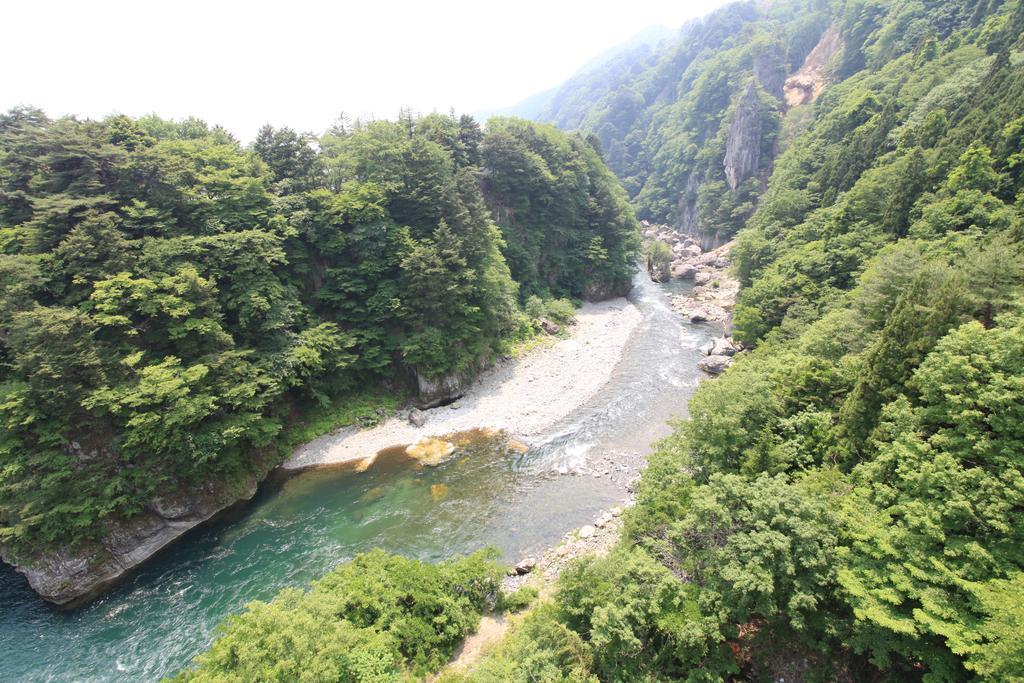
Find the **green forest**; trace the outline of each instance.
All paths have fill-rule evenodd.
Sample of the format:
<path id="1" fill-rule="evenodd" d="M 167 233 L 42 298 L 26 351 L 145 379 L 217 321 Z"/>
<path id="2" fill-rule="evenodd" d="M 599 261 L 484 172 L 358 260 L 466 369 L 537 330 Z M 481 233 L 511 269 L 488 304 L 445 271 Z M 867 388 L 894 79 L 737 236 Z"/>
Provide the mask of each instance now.
<path id="1" fill-rule="evenodd" d="M 0 116 L 0 547 L 6 560 L 103 536 L 107 522 L 130 518 L 159 493 L 215 487 L 228 491 L 246 476 L 262 477 L 295 444 L 349 421 L 375 419 L 422 375 L 432 377 L 479 367 L 509 344 L 535 333 L 531 313 L 557 298 L 592 299 L 628 292 L 639 244 L 638 225 L 619 184 L 588 140 L 542 124 L 494 118 L 485 131 L 469 116 L 404 114 L 397 120 L 337 125 L 319 138 L 265 126 L 250 147 L 199 120 L 168 121 L 158 118 L 50 119 L 40 110 L 19 108 Z"/>
<path id="2" fill-rule="evenodd" d="M 545 117 L 596 137 L 641 216 L 676 223 L 689 176 L 700 177 L 699 222 L 707 231 L 739 237 L 732 254 L 742 287 L 733 333 L 748 349 L 721 378 L 703 383 L 672 435 L 657 445 L 620 542 L 608 557 L 579 561 L 563 574 L 551 599 L 538 601 L 472 671 L 444 676 L 444 681 L 1024 681 L 1024 344 L 1024 5 L 1018 1 L 793 1 L 734 4 L 684 28 L 677 43 L 654 54 L 632 52 L 559 97 Z M 271 659 L 253 650 L 224 652 L 248 634 L 262 642 L 284 625 L 260 626 L 267 609 L 289 609 L 283 621 L 298 624 L 312 612 L 290 594 L 235 618 L 187 676 L 192 680 L 236 680 L 242 670 L 272 681 Z M 756 72 L 793 72 L 830 25 L 842 42 L 829 64 L 830 85 L 814 103 L 787 108 Z M 730 121 L 752 84 L 765 152 L 746 185 L 728 188 L 722 169 Z M 405 673 L 383 670 L 336 680 L 401 680 Z M 333 612 L 329 619 L 362 626 L 349 612 Z M 511 246 L 507 259 L 515 274 L 525 272 Z M 411 672 L 424 660 L 402 654 Z M 308 680 L 335 680 L 309 672 Z"/>

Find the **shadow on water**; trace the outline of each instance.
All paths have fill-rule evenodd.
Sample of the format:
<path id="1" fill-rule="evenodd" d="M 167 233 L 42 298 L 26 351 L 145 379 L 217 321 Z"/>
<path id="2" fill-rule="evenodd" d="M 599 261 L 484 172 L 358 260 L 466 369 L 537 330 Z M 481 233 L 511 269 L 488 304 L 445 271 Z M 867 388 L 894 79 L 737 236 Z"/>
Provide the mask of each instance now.
<path id="1" fill-rule="evenodd" d="M 503 434 L 481 433 L 451 435 L 458 449 L 437 467 L 423 466 L 406 455 L 402 446 L 382 451 L 366 472 L 356 473 L 352 466 L 317 468 L 290 477 L 272 476 L 237 517 L 215 522 L 164 553 L 124 584 L 83 609 L 68 613 L 52 610 L 32 593 L 23 578 L 9 567 L 0 567 L 0 679 L 15 681 L 65 681 L 156 680 L 177 670 L 212 639 L 214 627 L 224 616 L 241 611 L 248 601 L 270 598 L 285 586 L 303 585 L 356 554 L 376 547 L 432 561 L 493 544 L 510 560 L 556 542 L 567 531 L 593 519 L 597 512 L 622 499 L 626 479 L 634 475 L 650 442 L 668 433 L 667 419 L 685 413 L 685 404 L 700 378 L 695 366 L 701 345 L 718 331 L 714 327 L 685 325 L 671 311 L 663 289 L 638 276 L 631 298 L 644 315 L 609 383 L 590 401 L 522 452 L 510 447 Z"/>

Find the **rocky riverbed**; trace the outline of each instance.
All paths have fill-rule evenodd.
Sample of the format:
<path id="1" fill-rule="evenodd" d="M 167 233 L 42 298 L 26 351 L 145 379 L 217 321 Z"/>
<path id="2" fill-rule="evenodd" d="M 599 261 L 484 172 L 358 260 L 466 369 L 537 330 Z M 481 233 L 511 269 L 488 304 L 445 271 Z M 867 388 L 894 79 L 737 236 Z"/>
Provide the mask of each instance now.
<path id="1" fill-rule="evenodd" d="M 676 294 L 671 297 L 672 308 L 691 323 L 713 322 L 723 324 L 724 336 L 713 341 L 703 350 L 707 358 L 701 360 L 697 367 L 712 375 L 718 375 L 731 365 L 736 354 L 743 349 L 741 345 L 733 341 L 731 332 L 733 311 L 739 294 L 740 282 L 732 275 L 730 254 L 734 241 L 729 242 L 708 251 L 703 251 L 696 236 L 681 234 L 669 226 L 644 223 L 644 238 L 666 244 L 673 255 L 668 271 L 672 278 L 692 281 L 695 285 L 685 294 Z"/>

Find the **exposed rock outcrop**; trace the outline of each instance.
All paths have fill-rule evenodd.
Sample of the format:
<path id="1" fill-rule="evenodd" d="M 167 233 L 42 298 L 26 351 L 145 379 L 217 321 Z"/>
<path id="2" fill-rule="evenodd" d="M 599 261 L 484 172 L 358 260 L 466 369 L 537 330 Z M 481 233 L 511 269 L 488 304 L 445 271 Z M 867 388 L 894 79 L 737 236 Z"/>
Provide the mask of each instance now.
<path id="1" fill-rule="evenodd" d="M 481 371 L 487 364 L 485 359 L 480 359 L 476 366 L 436 376 L 424 374 L 418 368 L 414 372 L 417 388 L 417 396 L 414 402 L 420 409 L 428 409 L 448 404 L 462 397 Z"/>
<path id="2" fill-rule="evenodd" d="M 837 27 L 833 24 L 823 34 L 817 44 L 807 56 L 801 68 L 786 80 L 783 87 L 785 104 L 790 108 L 814 102 L 827 85 L 828 81 L 827 68 L 833 57 L 842 48 L 842 39 Z"/>
<path id="3" fill-rule="evenodd" d="M 145 510 L 129 520 L 108 521 L 101 540 L 80 546 L 62 548 L 40 553 L 30 558 L 18 558 L 11 563 L 27 578 L 31 587 L 44 599 L 59 606 L 72 607 L 85 603 L 128 576 L 138 567 L 189 531 L 238 503 L 249 500 L 256 492 L 258 482 L 265 472 L 250 475 L 228 490 L 221 490 L 214 486 L 184 491 L 154 499 Z"/>
<path id="4" fill-rule="evenodd" d="M 703 350 L 706 356 L 732 356 L 736 354 L 738 349 L 728 337 L 719 337 L 709 342 Z"/>
<path id="5" fill-rule="evenodd" d="M 678 231 L 683 234 L 697 234 L 700 228 L 699 221 L 698 200 L 701 183 L 696 173 L 692 173 L 688 176 L 685 188 L 679 199 L 678 208 L 679 219 L 678 226 Z"/>
<path id="6" fill-rule="evenodd" d="M 747 179 L 756 175 L 759 169 L 763 123 L 761 100 L 754 81 L 749 81 L 738 101 L 731 121 L 726 143 L 726 151 L 724 159 L 725 176 L 730 189 L 734 191 Z"/>

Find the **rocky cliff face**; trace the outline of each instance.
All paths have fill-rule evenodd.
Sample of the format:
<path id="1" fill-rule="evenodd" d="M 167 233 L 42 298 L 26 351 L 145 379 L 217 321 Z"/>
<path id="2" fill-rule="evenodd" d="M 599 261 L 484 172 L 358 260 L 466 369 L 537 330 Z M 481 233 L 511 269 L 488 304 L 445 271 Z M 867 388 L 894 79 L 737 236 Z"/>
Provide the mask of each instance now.
<path id="1" fill-rule="evenodd" d="M 678 231 L 682 234 L 696 234 L 699 230 L 699 213 L 697 203 L 701 182 L 695 173 L 690 173 L 684 190 L 679 200 L 679 220 Z"/>
<path id="2" fill-rule="evenodd" d="M 491 359 L 482 356 L 476 363 L 465 369 L 440 375 L 427 375 L 417 368 L 413 370 L 417 393 L 415 403 L 419 409 L 427 409 L 449 404 L 462 397 L 468 388 L 472 384 L 482 371 L 488 367 Z"/>
<path id="3" fill-rule="evenodd" d="M 253 474 L 229 491 L 214 489 L 183 491 L 167 497 L 154 499 L 146 509 L 131 519 L 109 522 L 101 539 L 85 546 L 61 548 L 40 553 L 30 558 L 12 558 L 11 562 L 27 579 L 31 587 L 45 600 L 62 607 L 78 606 L 97 596 L 132 573 L 135 569 L 190 530 L 207 521 L 238 502 L 248 500 L 255 494 L 260 476 Z"/>
<path id="4" fill-rule="evenodd" d="M 731 190 L 735 191 L 740 184 L 757 173 L 759 166 L 763 123 L 760 98 L 754 81 L 750 81 L 741 94 L 735 109 L 728 133 L 724 163 L 726 179 Z"/>

